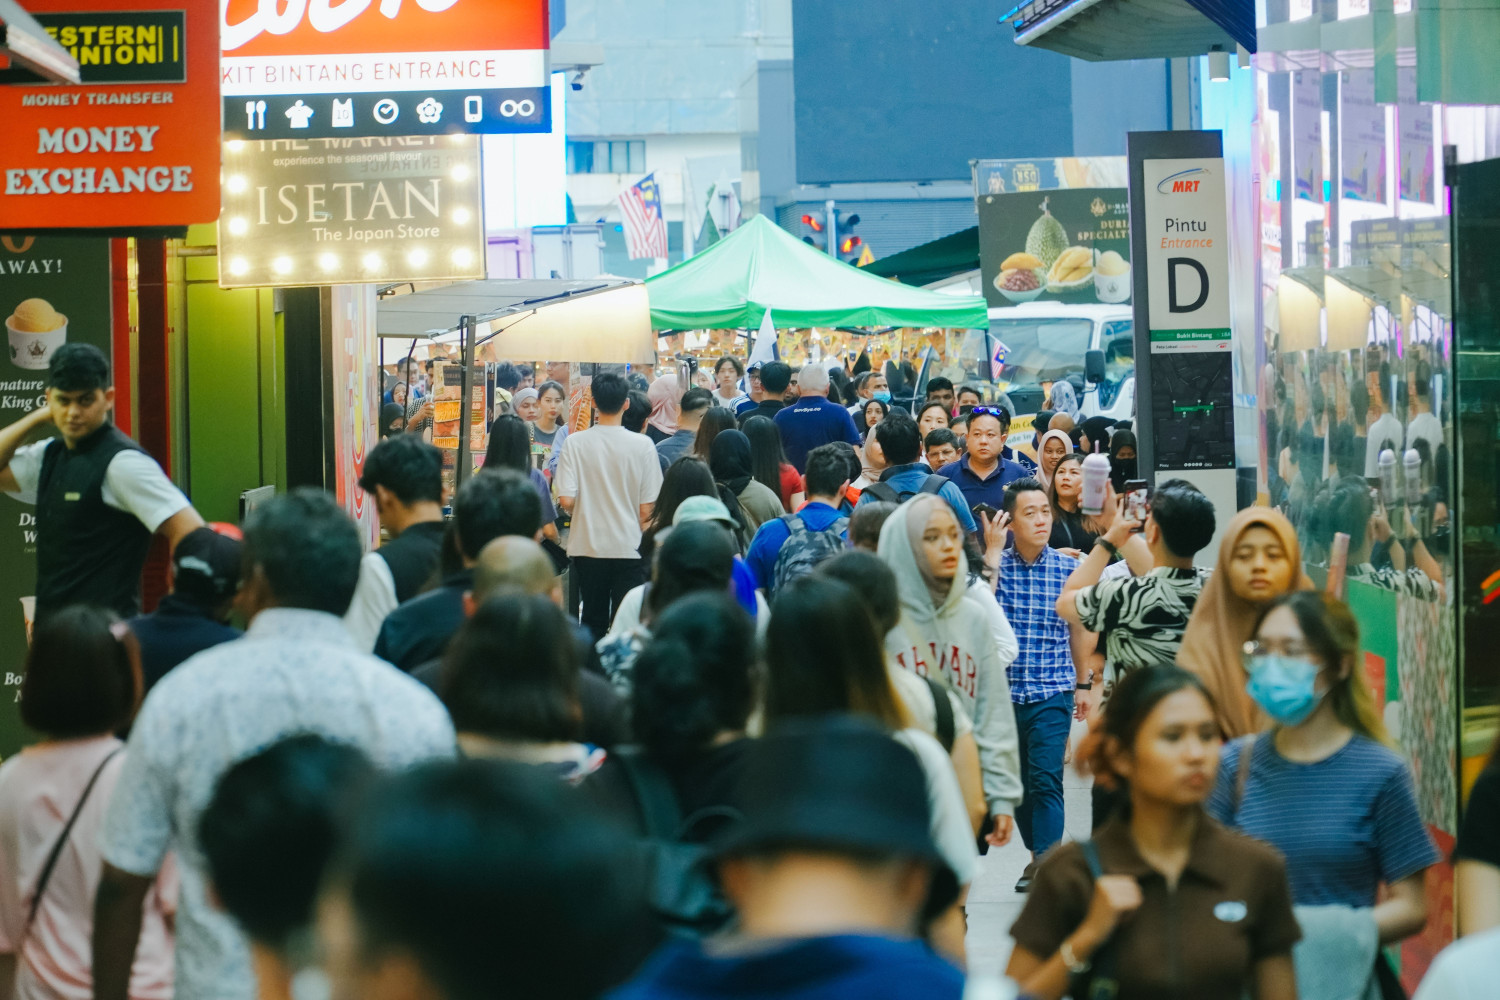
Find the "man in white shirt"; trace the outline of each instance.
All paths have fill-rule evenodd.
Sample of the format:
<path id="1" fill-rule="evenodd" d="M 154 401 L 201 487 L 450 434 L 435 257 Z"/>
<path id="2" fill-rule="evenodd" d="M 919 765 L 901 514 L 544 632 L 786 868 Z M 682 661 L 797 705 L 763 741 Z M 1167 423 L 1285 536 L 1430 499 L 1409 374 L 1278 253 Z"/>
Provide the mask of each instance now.
<path id="1" fill-rule="evenodd" d="M 558 463 L 556 485 L 560 507 L 572 517 L 567 548 L 582 604 L 581 619 L 597 638 L 604 636 L 616 608 L 632 588 L 645 581 L 646 571 L 638 552 L 643 526 L 648 520 L 661 486 L 662 474 L 656 449 L 649 437 L 627 431 L 621 421 L 629 387 L 622 376 L 609 373 L 593 377 L 591 390 L 599 421 L 587 430 L 571 435 Z"/>
<path id="2" fill-rule="evenodd" d="M 341 623 L 357 583 L 362 546 L 357 528 L 329 494 L 310 488 L 276 497 L 253 513 L 244 533 L 245 575 L 238 601 L 250 624 L 245 636 L 202 652 L 172 671 L 153 689 L 132 729 L 125 762 L 99 838 L 105 864 L 95 901 L 94 996 L 98 1000 L 128 1000 L 131 960 L 139 937 L 143 902 L 169 850 L 175 853 L 181 876 L 176 932 L 176 997 L 200 1000 L 251 1000 L 257 990 L 244 935 L 210 899 L 204 857 L 198 841 L 199 821 L 221 776 L 235 763 L 291 734 L 312 733 L 364 751 L 378 767 L 394 769 L 456 754 L 455 736 L 445 708 L 422 684 L 355 646 Z"/>
<path id="3" fill-rule="evenodd" d="M 108 359 L 96 346 L 72 342 L 58 349 L 48 370 L 46 405 L 0 431 L 0 489 L 36 505 L 37 561 L 36 619 L 73 603 L 88 603 L 106 607 L 127 619 L 140 613 L 140 577 L 154 534 L 160 531 L 174 548 L 179 540 L 205 522 L 154 460 L 137 444 L 107 421 L 115 399 Z M 22 445 L 31 430 L 53 423 L 61 436 Z"/>

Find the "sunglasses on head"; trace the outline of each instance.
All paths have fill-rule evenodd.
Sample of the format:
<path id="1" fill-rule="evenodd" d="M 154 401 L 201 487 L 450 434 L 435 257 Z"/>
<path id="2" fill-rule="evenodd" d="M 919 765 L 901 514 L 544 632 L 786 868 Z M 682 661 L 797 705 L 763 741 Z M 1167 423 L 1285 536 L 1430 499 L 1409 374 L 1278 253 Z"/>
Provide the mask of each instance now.
<path id="1" fill-rule="evenodd" d="M 979 415 L 987 415 L 995 417 L 1003 423 L 1008 424 L 1010 420 L 1010 415 L 1004 408 L 989 406 L 975 406 L 968 411 L 970 416 Z"/>

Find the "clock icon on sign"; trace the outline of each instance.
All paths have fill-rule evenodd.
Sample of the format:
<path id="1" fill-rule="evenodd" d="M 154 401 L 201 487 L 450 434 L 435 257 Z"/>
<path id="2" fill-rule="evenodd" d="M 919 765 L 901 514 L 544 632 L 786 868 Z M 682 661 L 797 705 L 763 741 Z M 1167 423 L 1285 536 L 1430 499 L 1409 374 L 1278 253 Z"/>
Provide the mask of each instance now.
<path id="1" fill-rule="evenodd" d="M 399 115 L 399 105 L 393 99 L 383 98 L 374 105 L 373 114 L 376 121 L 383 125 L 389 125 L 395 121 Z"/>

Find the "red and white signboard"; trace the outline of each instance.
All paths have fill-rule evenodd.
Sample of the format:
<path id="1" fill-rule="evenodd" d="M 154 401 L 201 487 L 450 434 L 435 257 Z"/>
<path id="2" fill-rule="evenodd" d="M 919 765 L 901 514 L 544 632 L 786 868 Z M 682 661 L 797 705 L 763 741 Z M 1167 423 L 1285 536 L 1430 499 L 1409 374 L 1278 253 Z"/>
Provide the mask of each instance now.
<path id="1" fill-rule="evenodd" d="M 547 48 L 549 39 L 547 0 L 223 0 L 221 28 L 221 85 L 226 136 L 257 139 L 418 135 L 460 132 L 546 132 L 550 127 Z"/>

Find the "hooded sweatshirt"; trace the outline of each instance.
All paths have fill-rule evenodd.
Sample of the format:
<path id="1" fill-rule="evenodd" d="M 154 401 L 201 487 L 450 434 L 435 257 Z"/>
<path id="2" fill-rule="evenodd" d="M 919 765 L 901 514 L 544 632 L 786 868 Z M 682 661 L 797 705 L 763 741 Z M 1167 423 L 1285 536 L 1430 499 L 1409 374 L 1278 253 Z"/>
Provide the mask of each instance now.
<path id="1" fill-rule="evenodd" d="M 933 505 L 945 503 L 937 497 L 921 495 L 900 506 L 887 520 L 880 534 L 879 554 L 895 573 L 901 602 L 901 620 L 886 638 L 886 651 L 893 665 L 946 682 L 959 696 L 974 725 L 986 800 L 993 815 L 1012 815 L 1022 796 L 1016 726 L 1005 668 L 1019 648 L 1002 610 L 983 582 L 969 586 L 967 563 L 961 552 L 953 586 L 936 609 L 919 560 L 923 558 L 909 540 L 908 519 L 929 516 Z"/>

